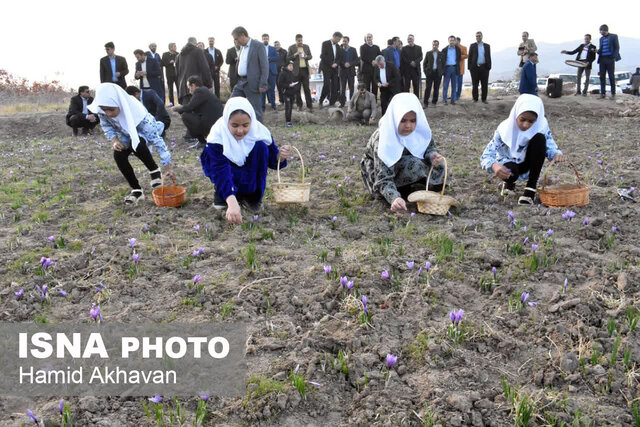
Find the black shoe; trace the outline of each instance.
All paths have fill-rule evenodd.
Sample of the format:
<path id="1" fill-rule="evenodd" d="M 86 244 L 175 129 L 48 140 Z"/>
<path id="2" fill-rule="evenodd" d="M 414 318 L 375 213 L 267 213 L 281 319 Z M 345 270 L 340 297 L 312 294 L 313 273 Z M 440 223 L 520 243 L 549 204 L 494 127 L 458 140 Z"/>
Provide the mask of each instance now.
<path id="1" fill-rule="evenodd" d="M 488 101 L 486 100 L 481 101 L 485 104 L 488 104 Z"/>
<path id="2" fill-rule="evenodd" d="M 81 135 L 91 135 L 91 133 L 89 129 L 87 128 L 83 128 Z"/>
<path id="3" fill-rule="evenodd" d="M 478 99 L 474 99 L 473 102 L 476 103 L 478 102 Z"/>
<path id="4" fill-rule="evenodd" d="M 247 210 L 252 213 L 255 214 L 260 212 L 262 208 L 262 202 L 260 201 L 251 201 L 244 199 L 240 199 L 239 202 L 240 205 Z"/>
<path id="5" fill-rule="evenodd" d="M 72 128 L 73 134 L 73 136 L 78 136 L 78 128 Z"/>
<path id="6" fill-rule="evenodd" d="M 213 206 L 216 210 L 220 210 L 228 208 L 227 207 L 227 203 L 221 198 L 216 189 L 214 196 L 214 201 Z"/>

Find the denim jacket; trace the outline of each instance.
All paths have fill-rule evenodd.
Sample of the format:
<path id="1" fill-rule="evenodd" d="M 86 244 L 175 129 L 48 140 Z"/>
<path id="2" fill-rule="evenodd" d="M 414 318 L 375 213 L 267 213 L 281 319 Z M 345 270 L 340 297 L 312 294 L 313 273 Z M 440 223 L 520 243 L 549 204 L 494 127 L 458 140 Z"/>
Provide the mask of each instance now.
<path id="1" fill-rule="evenodd" d="M 490 173 L 493 173 L 492 166 L 496 162 L 502 165 L 509 162 L 515 163 L 516 159 L 511 156 L 510 147 L 504 143 L 497 130 L 493 138 L 485 148 L 480 158 L 481 165 L 483 169 Z M 558 154 L 563 154 L 558 148 L 556 143 L 550 131 L 546 135 L 546 154 L 548 159 L 551 160 Z M 527 180 L 529 174 L 527 171 L 526 173 L 518 177 L 519 180 Z"/>
<path id="2" fill-rule="evenodd" d="M 152 153 L 152 147 L 155 147 L 161 160 L 162 165 L 165 166 L 171 163 L 171 155 L 161 135 L 164 129 L 164 124 L 155 120 L 151 114 L 147 113 L 144 119 L 136 127 L 139 137 L 143 138 L 147 141 L 147 145 Z M 97 113 L 100 119 L 100 123 L 106 138 L 111 142 L 116 136 L 127 148 L 131 148 L 131 139 L 127 131 L 121 127 L 117 121 L 108 117 L 103 113 Z"/>

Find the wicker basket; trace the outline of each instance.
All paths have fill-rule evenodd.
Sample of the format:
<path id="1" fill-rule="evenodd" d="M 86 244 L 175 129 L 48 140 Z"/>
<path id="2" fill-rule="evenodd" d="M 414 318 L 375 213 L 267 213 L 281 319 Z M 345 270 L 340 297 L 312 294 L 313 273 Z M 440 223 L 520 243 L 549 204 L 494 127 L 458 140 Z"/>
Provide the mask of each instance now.
<path id="1" fill-rule="evenodd" d="M 174 185 L 168 186 L 164 186 L 164 175 L 162 178 L 162 186 L 157 188 L 152 191 L 153 198 L 156 205 L 162 207 L 180 207 L 185 202 L 186 196 L 186 191 L 184 187 L 175 185 L 175 180 L 172 179 Z"/>
<path id="2" fill-rule="evenodd" d="M 300 158 L 302 170 L 302 183 L 282 183 L 280 175 L 280 160 L 278 160 L 277 173 L 278 182 L 272 185 L 272 190 L 276 204 L 281 205 L 305 203 L 309 201 L 310 193 L 310 183 L 305 181 L 305 168 L 303 159 L 298 149 L 292 146 Z"/>
<path id="3" fill-rule="evenodd" d="M 426 190 L 414 192 L 409 195 L 408 200 L 410 202 L 416 202 L 418 210 L 420 213 L 443 216 L 447 214 L 451 206 L 457 206 L 460 204 L 453 197 L 444 195 L 448 172 L 447 162 L 446 158 L 443 158 L 444 163 L 445 173 L 442 190 L 440 193 L 428 190 L 430 178 L 433 170 L 433 165 L 431 168 L 427 179 Z"/>
<path id="4" fill-rule="evenodd" d="M 589 202 L 589 187 L 581 178 L 576 168 L 568 159 L 567 162 L 573 169 L 576 177 L 576 183 L 572 184 L 546 185 L 548 172 L 555 163 L 553 159 L 543 175 L 543 182 L 542 187 L 538 189 L 539 198 L 542 203 L 549 207 L 586 206 Z"/>

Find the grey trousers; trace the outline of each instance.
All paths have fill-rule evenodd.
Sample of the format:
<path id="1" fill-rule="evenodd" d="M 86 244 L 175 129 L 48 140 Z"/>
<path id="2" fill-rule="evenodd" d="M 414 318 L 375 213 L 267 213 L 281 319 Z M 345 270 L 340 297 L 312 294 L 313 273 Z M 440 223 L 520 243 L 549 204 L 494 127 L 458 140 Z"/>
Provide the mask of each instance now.
<path id="1" fill-rule="evenodd" d="M 258 92 L 253 92 L 249 90 L 247 86 L 248 84 L 247 80 L 243 78 L 240 78 L 234 87 L 232 92 L 231 97 L 241 96 L 246 98 L 250 103 L 253 107 L 256 115 L 257 120 L 262 123 L 263 122 L 262 99 L 262 95 Z"/>
<path id="2" fill-rule="evenodd" d="M 351 111 L 346 118 L 350 121 L 368 121 L 371 117 L 371 109 L 366 109 L 362 112 L 355 111 Z"/>

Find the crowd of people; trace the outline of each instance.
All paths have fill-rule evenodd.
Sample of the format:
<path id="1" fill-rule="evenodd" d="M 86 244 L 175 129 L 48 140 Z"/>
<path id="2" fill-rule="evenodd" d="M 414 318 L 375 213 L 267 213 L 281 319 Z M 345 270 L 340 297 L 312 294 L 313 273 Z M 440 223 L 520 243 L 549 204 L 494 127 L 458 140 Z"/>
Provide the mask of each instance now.
<path id="1" fill-rule="evenodd" d="M 261 122 L 267 106 L 276 110 L 276 92 L 285 109 L 286 126 L 290 126 L 294 101 L 301 110 L 303 92 L 307 109 L 313 110 L 309 84 L 312 54 L 301 33 L 295 36 L 295 42 L 285 51 L 277 41 L 271 47 L 268 34 L 262 34 L 262 42 L 251 38 L 245 28 L 237 27 L 232 32 L 234 44 L 226 53 L 232 95 L 223 106 L 220 100 L 220 81 L 223 56 L 210 36 L 207 49 L 192 36 L 178 54 L 175 42 L 161 57 L 154 42 L 146 52 L 136 48 L 135 78 L 140 86 L 125 86 L 128 67 L 125 57 L 116 56 L 113 42 L 105 44 L 106 56 L 100 60 L 100 84 L 93 99 L 87 86 L 81 86 L 71 101 L 67 122 L 77 135 L 79 129 L 88 134 L 99 122 L 106 137 L 112 144 L 115 162 L 132 189 L 124 203 L 133 204 L 144 199 L 144 192 L 129 162 L 130 153 L 139 158 L 149 171 L 152 189 L 161 185 L 161 171 L 153 158 L 152 149 L 156 149 L 167 177 L 174 179 L 171 156 L 163 139 L 172 119 L 165 106 L 165 86 L 172 111 L 180 115 L 190 138 L 196 139 L 202 149 L 201 160 L 204 173 L 215 184 L 214 208 L 226 210 L 227 221 L 236 224 L 242 222 L 242 208 L 254 212 L 260 209 L 269 168 L 285 167 L 291 146 L 277 147 L 270 130 Z M 350 39 L 337 31 L 321 46 L 320 67 L 324 80 L 318 108 L 328 99 L 330 105 L 347 106 L 347 119 L 370 125 L 377 117 L 379 92 L 381 116 L 377 130 L 371 135 L 361 162 L 361 171 L 365 187 L 371 195 L 387 201 L 394 212 L 407 210 L 407 194 L 417 185 L 425 185 L 428 172 L 433 167 L 430 183 L 433 189 L 441 188 L 443 179 L 442 156 L 438 151 L 423 108 L 437 105 L 441 82 L 443 104 L 455 104 L 460 97 L 466 60 L 471 75 L 473 101 L 487 103 L 488 81 L 491 65 L 491 49 L 478 30 L 470 47 L 462 46 L 460 37 L 450 36 L 442 50 L 437 39 L 432 42 L 432 49 L 424 53 L 411 34 L 405 47 L 397 36 L 390 39 L 383 50 L 373 43 L 373 34 L 367 34 L 359 51 L 350 46 Z M 481 167 L 504 181 L 501 192 L 505 197 L 515 194 L 517 180 L 528 181 L 517 204 L 530 205 L 534 203 L 537 183 L 545 157 L 559 161 L 567 159 L 554 142 L 535 84 L 536 43 L 524 31 L 518 53 L 521 76 L 520 95 L 507 118 L 499 126 L 480 158 Z M 599 49 L 590 43 L 590 36 L 574 51 L 561 53 L 575 54 L 586 66 L 578 68 L 578 77 L 586 71 L 587 80 L 597 52 L 602 87 L 607 72 L 611 80 L 616 60 L 620 59 L 618 38 L 602 25 Z M 421 75 L 426 75 L 426 89 L 421 103 Z M 640 84 L 640 68 L 634 76 Z M 615 85 L 612 80 L 611 89 L 615 97 Z"/>

